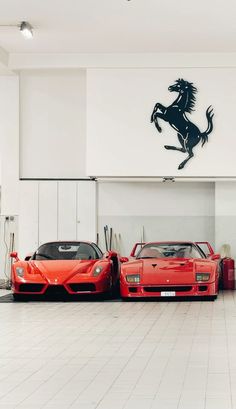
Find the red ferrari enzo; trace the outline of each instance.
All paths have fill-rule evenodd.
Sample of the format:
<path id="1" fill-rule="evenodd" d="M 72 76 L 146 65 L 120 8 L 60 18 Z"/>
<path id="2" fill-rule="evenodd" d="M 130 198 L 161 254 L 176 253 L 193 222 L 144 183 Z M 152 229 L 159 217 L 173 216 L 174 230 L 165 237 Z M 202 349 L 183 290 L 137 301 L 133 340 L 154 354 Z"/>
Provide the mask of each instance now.
<path id="1" fill-rule="evenodd" d="M 208 243 L 178 242 L 155 242 L 145 244 L 141 249 L 134 260 L 124 263 L 121 268 L 120 287 L 121 295 L 123 299 L 139 297 L 171 297 L 180 296 L 184 297 L 188 296 L 192 297 L 203 296 L 213 301 L 217 297 L 219 281 L 219 255 L 215 254 Z M 201 244 L 207 244 L 210 254 L 206 255 L 201 248 Z"/>
<path id="2" fill-rule="evenodd" d="M 89 242 L 68 241 L 61 242 L 52 242 L 41 245 L 35 253 L 31 257 L 27 257 L 25 261 L 19 260 L 16 252 L 10 254 L 15 260 L 12 266 L 11 280 L 14 299 L 17 300 L 34 295 L 62 295 L 111 293 L 119 285 L 119 270 L 120 264 L 116 253 L 112 251 L 103 254 L 96 244 Z"/>

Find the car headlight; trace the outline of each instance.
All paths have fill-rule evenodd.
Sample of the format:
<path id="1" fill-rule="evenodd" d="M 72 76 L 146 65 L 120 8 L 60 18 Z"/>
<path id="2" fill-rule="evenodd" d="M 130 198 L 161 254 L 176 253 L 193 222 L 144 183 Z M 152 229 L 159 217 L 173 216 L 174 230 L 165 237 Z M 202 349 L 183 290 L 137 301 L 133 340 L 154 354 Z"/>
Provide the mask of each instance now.
<path id="1" fill-rule="evenodd" d="M 16 267 L 16 272 L 17 276 L 22 277 L 24 276 L 24 268 L 20 267 Z"/>
<path id="2" fill-rule="evenodd" d="M 130 275 L 126 275 L 126 281 L 129 283 L 140 283 L 140 274 L 134 274 Z"/>
<path id="3" fill-rule="evenodd" d="M 210 273 L 196 273 L 196 281 L 208 281 L 210 278 Z"/>
<path id="4" fill-rule="evenodd" d="M 103 267 L 102 266 L 98 266 L 94 269 L 93 274 L 93 276 L 97 277 L 101 272 L 103 269 Z"/>

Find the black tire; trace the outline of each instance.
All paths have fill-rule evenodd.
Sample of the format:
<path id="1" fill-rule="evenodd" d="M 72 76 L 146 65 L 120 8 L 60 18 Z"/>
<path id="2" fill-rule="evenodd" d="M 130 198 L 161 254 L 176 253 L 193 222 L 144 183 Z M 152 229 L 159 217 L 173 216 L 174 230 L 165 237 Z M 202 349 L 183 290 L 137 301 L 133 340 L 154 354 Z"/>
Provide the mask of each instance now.
<path id="1" fill-rule="evenodd" d="M 17 302 L 22 301 L 26 301 L 26 296 L 21 294 L 17 294 L 13 293 L 13 297 L 14 301 L 19 301 Z"/>
<path id="2" fill-rule="evenodd" d="M 133 298 L 127 297 L 121 297 L 122 301 L 127 302 L 133 301 Z"/>
<path id="3" fill-rule="evenodd" d="M 215 301 L 217 299 L 217 295 L 212 295 L 214 296 L 209 296 L 203 298 L 207 301 Z"/>

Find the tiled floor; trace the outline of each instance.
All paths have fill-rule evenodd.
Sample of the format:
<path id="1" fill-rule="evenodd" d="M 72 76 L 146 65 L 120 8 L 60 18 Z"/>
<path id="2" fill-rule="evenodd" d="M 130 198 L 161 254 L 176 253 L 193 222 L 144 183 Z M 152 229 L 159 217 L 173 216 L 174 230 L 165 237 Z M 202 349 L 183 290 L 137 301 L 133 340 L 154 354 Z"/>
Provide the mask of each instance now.
<path id="1" fill-rule="evenodd" d="M 74 302 L 63 303 L 56 302 L 0 303 L 0 409 L 68 409 L 236 409 L 236 292 L 225 292 L 214 302 Z"/>

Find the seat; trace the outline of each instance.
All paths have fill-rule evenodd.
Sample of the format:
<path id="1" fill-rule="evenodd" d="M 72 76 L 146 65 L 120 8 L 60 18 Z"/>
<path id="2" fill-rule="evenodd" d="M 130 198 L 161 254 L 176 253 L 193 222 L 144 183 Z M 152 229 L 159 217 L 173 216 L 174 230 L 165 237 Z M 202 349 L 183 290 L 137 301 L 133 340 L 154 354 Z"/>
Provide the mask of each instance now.
<path id="1" fill-rule="evenodd" d="M 142 250 L 142 257 L 148 257 L 161 258 L 162 256 L 161 252 L 157 249 L 147 248 Z"/>
<path id="2" fill-rule="evenodd" d="M 79 260 L 90 260 L 92 258 L 91 255 L 84 253 L 82 253 L 78 251 L 75 256 L 74 259 Z"/>

